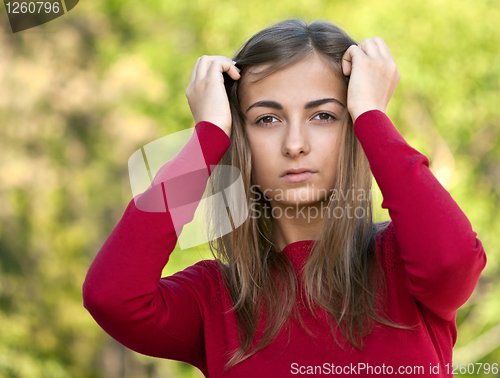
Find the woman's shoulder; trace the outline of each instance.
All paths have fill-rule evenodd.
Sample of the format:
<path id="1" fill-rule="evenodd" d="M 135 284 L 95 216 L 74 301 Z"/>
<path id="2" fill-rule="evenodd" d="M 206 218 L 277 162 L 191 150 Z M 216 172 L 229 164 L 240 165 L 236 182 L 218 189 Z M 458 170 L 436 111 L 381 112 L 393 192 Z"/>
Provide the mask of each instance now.
<path id="1" fill-rule="evenodd" d="M 206 301 L 205 306 L 212 308 L 222 306 L 222 308 L 231 307 L 233 303 L 227 290 L 221 269 L 223 269 L 226 274 L 228 273 L 228 266 L 220 261 L 219 262 L 214 259 L 206 259 L 198 262 L 184 270 L 189 272 L 189 274 L 194 274 L 197 278 L 197 287 L 201 290 L 203 290 L 203 301 Z"/>
<path id="2" fill-rule="evenodd" d="M 190 287 L 192 291 L 203 297 L 209 297 L 216 296 L 220 293 L 223 282 L 221 271 L 220 269 L 227 269 L 226 265 L 221 263 L 221 268 L 215 259 L 204 259 L 175 273 L 171 276 L 163 278 L 169 280 L 179 280 Z"/>
<path id="3" fill-rule="evenodd" d="M 194 296 L 202 308 L 212 308 L 216 305 L 221 305 L 221 299 L 228 297 L 225 291 L 222 277 L 219 266 L 216 260 L 201 260 L 194 264 L 169 276 L 161 278 L 160 284 L 168 287 L 172 290 L 176 290 L 183 287 Z M 226 265 L 222 264 L 223 268 Z"/>
<path id="4" fill-rule="evenodd" d="M 203 284 L 210 285 L 215 283 L 219 283 L 221 278 L 221 274 L 219 266 L 217 261 L 213 259 L 205 259 L 199 261 L 183 270 L 176 273 L 174 275 L 179 275 L 189 279 Z M 222 263 L 223 267 L 226 266 Z"/>

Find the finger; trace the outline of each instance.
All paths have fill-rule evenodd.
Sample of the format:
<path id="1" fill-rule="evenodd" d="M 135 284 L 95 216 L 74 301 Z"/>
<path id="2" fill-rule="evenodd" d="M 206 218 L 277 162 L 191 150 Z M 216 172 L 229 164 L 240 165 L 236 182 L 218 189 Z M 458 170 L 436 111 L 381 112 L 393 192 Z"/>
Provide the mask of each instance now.
<path id="1" fill-rule="evenodd" d="M 353 61 L 357 55 L 358 56 L 365 55 L 361 49 L 356 45 L 351 45 L 345 52 L 342 58 L 342 66 L 343 72 L 345 76 L 349 76 L 351 73 L 352 65 Z"/>
<path id="2" fill-rule="evenodd" d="M 383 39 L 379 36 L 377 36 L 373 38 L 373 40 L 378 46 L 381 53 L 384 58 L 394 60 L 394 59 L 390 51 L 390 50 Z"/>
<path id="3" fill-rule="evenodd" d="M 207 55 L 204 55 L 199 58 L 200 60 L 197 69 L 196 73 L 196 77 L 197 81 L 201 81 L 206 75 L 207 70 L 211 62 L 211 57 Z"/>
<path id="4" fill-rule="evenodd" d="M 358 45 L 361 45 L 357 47 L 360 47 L 363 52 L 368 56 L 374 58 L 381 58 L 383 57 L 381 53 L 377 44 L 370 38 L 366 38 Z"/>
<path id="5" fill-rule="evenodd" d="M 240 73 L 240 69 L 236 67 L 234 61 L 228 57 L 226 56 L 221 56 L 215 55 L 217 56 L 212 56 L 216 59 L 222 59 L 232 64 L 238 73 L 239 71 Z"/>
<path id="6" fill-rule="evenodd" d="M 232 60 L 228 59 L 223 59 L 215 58 L 211 63 L 207 73 L 207 77 L 210 72 L 213 76 L 215 72 L 221 73 L 226 72 L 232 79 L 236 80 L 240 78 L 240 71 L 234 64 Z M 223 77 L 220 74 L 219 77 Z"/>
<path id="7" fill-rule="evenodd" d="M 203 80 L 207 74 L 208 70 L 211 65 L 213 61 L 217 60 L 222 61 L 229 63 L 234 66 L 233 61 L 229 58 L 225 56 L 220 56 L 216 55 L 210 56 L 205 55 L 200 58 L 200 63 L 197 69 L 197 77 L 199 80 Z M 234 70 L 238 71 L 235 66 Z"/>
<path id="8" fill-rule="evenodd" d="M 230 77 L 235 80 L 239 79 L 240 75 L 237 68 L 236 68 L 233 63 L 229 58 L 229 61 L 224 59 L 214 59 L 211 63 L 206 75 L 207 80 L 209 77 L 215 79 L 216 77 L 223 82 L 223 78 L 222 73 L 227 72 Z"/>
<path id="9" fill-rule="evenodd" d="M 198 66 L 200 61 L 200 56 L 196 61 L 192 71 L 190 79 L 190 83 L 193 83 L 196 79 L 196 75 Z"/>

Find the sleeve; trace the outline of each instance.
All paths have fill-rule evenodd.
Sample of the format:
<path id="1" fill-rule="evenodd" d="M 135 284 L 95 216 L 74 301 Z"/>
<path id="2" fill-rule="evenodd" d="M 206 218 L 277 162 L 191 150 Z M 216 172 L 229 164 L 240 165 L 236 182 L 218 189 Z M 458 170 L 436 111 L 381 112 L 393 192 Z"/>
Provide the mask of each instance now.
<path id="1" fill-rule="evenodd" d="M 410 146 L 396 129 L 386 114 L 378 110 L 370 110 L 360 115 L 356 120 L 353 127 L 356 135 L 362 146 L 383 196 L 382 208 L 388 209 L 401 257 L 404 262 L 407 289 L 414 298 L 444 320 L 452 320 L 457 309 L 466 302 L 472 293 L 486 264 L 486 256 L 482 245 L 466 216 L 451 196 L 430 171 L 428 158 Z"/>
<path id="2" fill-rule="evenodd" d="M 211 172 L 210 167 L 218 163 L 230 145 L 229 137 L 217 126 L 208 122 L 198 122 L 192 136 L 178 155 L 159 170 L 152 184 L 147 190 L 130 201 L 122 217 L 98 252 L 87 273 L 82 289 L 84 306 L 103 329 L 116 340 L 136 352 L 150 356 L 178 360 L 200 367 L 205 361 L 202 301 L 203 296 L 208 294 L 208 284 L 214 275 L 208 264 L 201 262 L 171 276 L 159 278 L 175 246 L 183 224 L 175 230 L 165 195 L 168 177 L 176 176 L 176 184 L 180 185 L 177 195 L 183 197 L 177 203 L 196 201 L 191 213 L 181 221 L 187 223 L 193 216 L 196 205 L 203 195 L 208 177 Z M 182 176 L 177 175 L 191 170 L 194 162 L 189 160 L 201 146 L 206 169 Z M 146 211 L 140 210 L 152 205 L 163 206 L 164 211 Z"/>

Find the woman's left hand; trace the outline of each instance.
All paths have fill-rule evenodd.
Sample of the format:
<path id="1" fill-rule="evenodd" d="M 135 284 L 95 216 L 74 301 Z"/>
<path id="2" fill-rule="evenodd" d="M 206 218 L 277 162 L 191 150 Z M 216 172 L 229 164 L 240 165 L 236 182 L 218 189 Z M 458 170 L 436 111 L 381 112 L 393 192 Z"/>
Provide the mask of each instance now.
<path id="1" fill-rule="evenodd" d="M 345 76 L 350 76 L 347 94 L 347 104 L 348 110 L 354 122 L 359 115 L 369 110 L 377 109 L 385 113 L 389 102 L 399 82 L 400 77 L 400 73 L 392 56 L 389 49 L 381 37 L 378 36 L 373 38 L 366 38 L 358 45 L 353 45 L 348 48 L 344 54 L 342 60 L 342 68 Z"/>

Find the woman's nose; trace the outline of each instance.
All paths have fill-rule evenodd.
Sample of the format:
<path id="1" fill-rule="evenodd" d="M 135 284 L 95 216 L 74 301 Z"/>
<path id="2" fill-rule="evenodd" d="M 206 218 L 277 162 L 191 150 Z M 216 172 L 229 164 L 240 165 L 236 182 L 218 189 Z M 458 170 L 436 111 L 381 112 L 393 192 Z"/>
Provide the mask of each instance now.
<path id="1" fill-rule="evenodd" d="M 295 157 L 301 154 L 305 154 L 309 153 L 310 148 L 308 140 L 307 131 L 305 126 L 297 122 L 289 124 L 287 128 L 284 129 L 285 134 L 283 137 L 282 149 L 282 153 L 287 156 L 291 157 Z"/>

